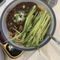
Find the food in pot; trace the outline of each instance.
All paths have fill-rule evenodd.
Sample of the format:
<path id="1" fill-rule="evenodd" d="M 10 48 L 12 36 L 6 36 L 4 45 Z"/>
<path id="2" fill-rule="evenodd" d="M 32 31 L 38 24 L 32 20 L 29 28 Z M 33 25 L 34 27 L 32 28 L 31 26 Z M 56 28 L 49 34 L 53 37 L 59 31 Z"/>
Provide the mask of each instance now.
<path id="1" fill-rule="evenodd" d="M 49 13 L 46 9 L 42 9 L 36 4 L 32 2 L 23 2 L 19 4 L 12 9 L 9 13 L 7 17 L 6 23 L 7 25 L 7 27 L 10 33 L 10 37 L 13 43 L 14 42 L 16 44 L 25 46 L 26 47 L 36 47 L 40 45 L 40 44 L 44 39 L 46 34 L 47 34 L 49 27 L 51 24 L 51 18 Z"/>

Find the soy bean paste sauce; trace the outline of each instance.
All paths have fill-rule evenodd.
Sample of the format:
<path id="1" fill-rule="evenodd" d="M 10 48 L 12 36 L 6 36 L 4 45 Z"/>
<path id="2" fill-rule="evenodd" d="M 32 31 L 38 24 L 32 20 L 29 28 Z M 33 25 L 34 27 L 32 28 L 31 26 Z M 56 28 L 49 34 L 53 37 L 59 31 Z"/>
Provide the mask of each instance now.
<path id="1" fill-rule="evenodd" d="M 17 29 L 18 31 L 22 32 L 24 28 L 24 24 L 26 19 L 24 17 L 26 17 L 33 6 L 36 5 L 37 6 L 37 11 L 39 12 L 41 10 L 37 5 L 36 3 L 30 2 L 23 2 L 21 3 L 20 3 L 17 5 L 8 13 L 6 21 L 7 26 L 8 30 L 9 31 L 11 36 L 14 37 L 15 36 L 15 32 L 16 32 L 13 28 Z M 17 22 L 17 23 L 13 21 L 14 19 L 14 15 L 17 13 L 19 12 L 22 13 L 20 12 L 24 13 L 21 15 L 24 15 L 23 18 Z M 20 15 L 20 17 L 21 17 L 21 16 Z"/>

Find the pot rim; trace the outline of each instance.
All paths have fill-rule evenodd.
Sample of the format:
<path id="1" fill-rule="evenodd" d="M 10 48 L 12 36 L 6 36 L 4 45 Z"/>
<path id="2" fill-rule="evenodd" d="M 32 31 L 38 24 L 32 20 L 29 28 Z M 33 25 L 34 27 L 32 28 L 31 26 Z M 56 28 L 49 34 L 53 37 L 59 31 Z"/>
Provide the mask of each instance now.
<path id="1" fill-rule="evenodd" d="M 1 33 L 5 41 L 6 42 L 7 42 L 13 46 L 21 50 L 34 50 L 38 48 L 33 47 L 35 48 L 21 48 L 14 45 L 9 41 L 8 41 L 3 32 L 2 27 L 2 20 L 4 13 L 9 6 L 13 3 L 15 2 L 15 0 L 11 2 L 4 10 L 1 17 L 1 23 L 0 21 L 1 25 Z M 50 10 L 52 13 L 54 17 L 54 27 L 51 35 L 53 35 L 55 31 L 56 27 L 56 18 L 54 13 L 51 7 L 47 4 L 41 1 L 39 2 L 41 2 L 47 6 Z M 51 38 L 49 36 L 46 41 L 42 43 L 39 47 L 40 48 L 45 45 L 49 42 Z"/>

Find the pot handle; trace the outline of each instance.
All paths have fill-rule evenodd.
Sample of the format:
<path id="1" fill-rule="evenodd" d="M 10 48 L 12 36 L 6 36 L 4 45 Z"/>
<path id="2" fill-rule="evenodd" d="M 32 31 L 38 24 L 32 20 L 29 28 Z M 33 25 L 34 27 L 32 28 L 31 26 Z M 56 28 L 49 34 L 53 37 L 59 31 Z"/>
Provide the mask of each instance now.
<path id="1" fill-rule="evenodd" d="M 18 57 L 22 52 L 21 50 L 13 46 L 9 43 L 8 43 L 2 38 L 1 31 L 0 34 L 0 44 L 4 51 L 5 52 L 7 53 L 9 57 L 14 58 Z"/>
<path id="2" fill-rule="evenodd" d="M 1 35 L 1 26 L 0 29 L 0 44 L 4 51 L 6 52 L 8 56 L 12 58 L 16 58 L 23 53 L 22 52 L 20 49 L 19 49 L 6 42 L 4 40 Z"/>
<path id="3" fill-rule="evenodd" d="M 12 44 L 4 43 L 5 44 L 0 43 L 1 47 L 2 47 L 4 52 L 6 52 L 9 57 L 13 58 L 13 59 L 18 57 L 18 56 L 22 54 L 22 51 L 19 49 L 11 45 Z"/>
<path id="4" fill-rule="evenodd" d="M 60 44 L 60 41 L 59 41 L 54 37 L 51 38 L 58 44 Z"/>
<path id="5" fill-rule="evenodd" d="M 51 38 L 58 44 L 60 44 L 60 40 L 59 42 L 54 36 L 48 34 L 50 38 Z"/>
<path id="6" fill-rule="evenodd" d="M 47 4 L 51 7 L 53 7 L 57 4 L 58 0 L 40 0 Z"/>

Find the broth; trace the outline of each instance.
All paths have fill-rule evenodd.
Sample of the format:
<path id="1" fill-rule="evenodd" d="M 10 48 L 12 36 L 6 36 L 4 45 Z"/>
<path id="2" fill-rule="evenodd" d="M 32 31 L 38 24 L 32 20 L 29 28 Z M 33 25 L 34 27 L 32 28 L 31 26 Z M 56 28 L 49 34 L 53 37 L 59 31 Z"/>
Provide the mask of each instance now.
<path id="1" fill-rule="evenodd" d="M 13 37 L 15 34 L 15 33 L 14 29 L 11 28 L 14 28 L 18 30 L 18 31 L 22 32 L 22 31 L 24 27 L 24 22 L 26 21 L 22 21 L 24 20 L 17 22 L 19 23 L 14 23 L 13 20 L 14 14 L 19 11 L 24 11 L 24 13 L 28 14 L 28 13 L 32 7 L 32 6 L 36 5 L 37 6 L 37 10 L 40 11 L 40 7 L 39 9 L 38 7 L 35 3 L 31 2 L 23 2 L 19 4 L 14 7 L 8 14 L 6 22 L 7 23 L 7 27 L 9 31 L 11 36 Z"/>

